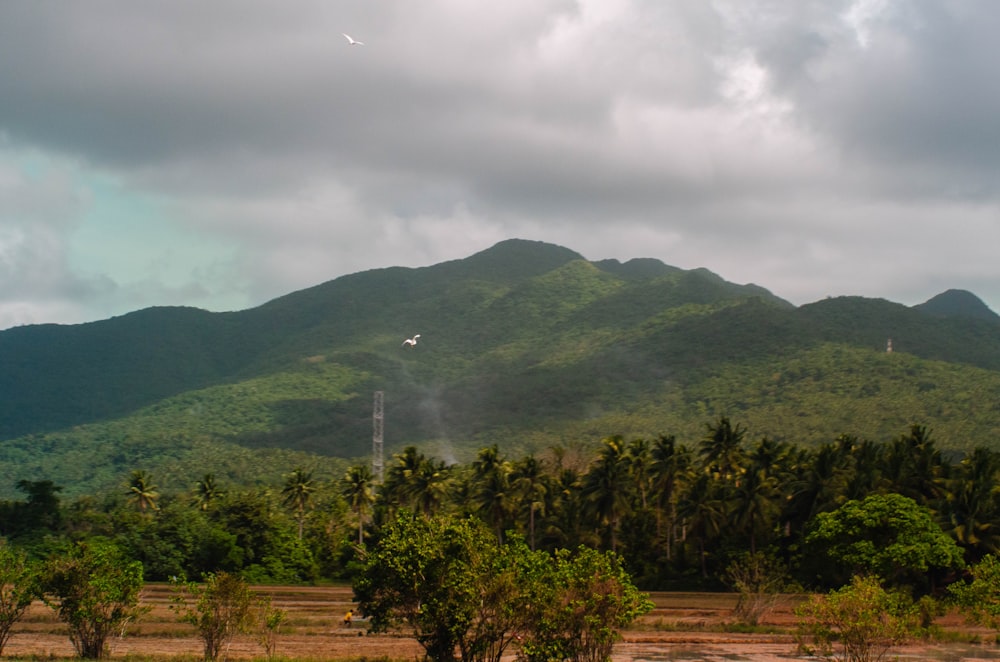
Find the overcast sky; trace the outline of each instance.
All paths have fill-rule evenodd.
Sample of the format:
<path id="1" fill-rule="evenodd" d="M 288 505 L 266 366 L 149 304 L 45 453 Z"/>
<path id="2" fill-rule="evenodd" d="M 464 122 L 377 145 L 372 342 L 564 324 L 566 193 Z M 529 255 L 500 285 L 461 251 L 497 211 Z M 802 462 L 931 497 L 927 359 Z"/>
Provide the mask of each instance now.
<path id="1" fill-rule="evenodd" d="M 758 284 L 798 305 L 841 294 L 880 297 L 913 306 L 949 288 L 968 289 L 1000 311 L 1000 3 L 995 0 L 719 0 L 211 0 L 26 0 L 0 3 L 0 328 L 29 323 L 92 321 L 155 305 L 190 305 L 217 311 L 242 309 L 346 274 L 386 266 L 423 266 L 470 255 L 506 238 L 540 239 L 570 248 L 590 259 L 652 257 L 682 268 L 707 267 L 729 281 Z M 351 47 L 342 32 L 365 43 Z"/>

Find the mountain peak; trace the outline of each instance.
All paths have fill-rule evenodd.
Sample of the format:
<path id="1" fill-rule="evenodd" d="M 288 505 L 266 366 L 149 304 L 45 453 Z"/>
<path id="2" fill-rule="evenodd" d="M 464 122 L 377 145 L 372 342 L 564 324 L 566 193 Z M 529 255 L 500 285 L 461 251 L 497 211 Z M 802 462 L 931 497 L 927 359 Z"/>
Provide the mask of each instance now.
<path id="1" fill-rule="evenodd" d="M 956 317 L 982 319 L 992 321 L 1000 321 L 1000 316 L 989 308 L 982 300 L 969 291 L 957 289 L 950 289 L 933 297 L 922 304 L 914 306 L 914 308 L 928 314 L 940 317 Z"/>
<path id="2" fill-rule="evenodd" d="M 507 239 L 466 258 L 443 263 L 429 268 L 430 269 L 447 271 L 451 275 L 471 276 L 504 282 L 516 281 L 537 276 L 558 268 L 571 261 L 585 259 L 581 254 L 564 247 L 540 241 L 517 239 Z"/>
<path id="3" fill-rule="evenodd" d="M 501 262 L 514 261 L 519 262 L 527 260 L 541 262 L 549 262 L 552 268 L 559 266 L 573 260 L 584 259 L 582 255 L 570 249 L 558 245 L 540 241 L 513 238 L 501 241 L 489 248 L 474 254 L 464 261 L 471 261 L 484 262 L 488 261 Z"/>

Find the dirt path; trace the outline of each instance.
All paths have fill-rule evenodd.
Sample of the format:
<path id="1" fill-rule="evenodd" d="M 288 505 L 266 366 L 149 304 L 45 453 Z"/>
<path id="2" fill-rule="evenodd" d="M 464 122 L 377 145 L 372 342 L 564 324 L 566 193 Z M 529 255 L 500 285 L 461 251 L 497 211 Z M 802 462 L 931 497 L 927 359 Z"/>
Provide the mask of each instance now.
<path id="1" fill-rule="evenodd" d="M 735 596 L 721 594 L 687 593 L 653 593 L 656 608 L 624 633 L 624 639 L 615 647 L 615 662 L 684 660 L 714 662 L 783 662 L 810 659 L 796 652 L 794 607 L 798 599 L 789 596 L 765 621 L 776 630 L 775 634 L 729 634 L 713 628 L 730 621 Z M 363 622 L 346 628 L 341 621 L 344 612 L 352 606 L 350 589 L 346 587 L 259 587 L 255 590 L 271 594 L 274 605 L 287 611 L 287 623 L 277 643 L 277 656 L 318 660 L 377 658 L 420 660 L 424 650 L 411 638 L 402 634 L 367 635 Z M 190 626 L 180 623 L 169 607 L 169 589 L 155 584 L 145 589 L 142 601 L 152 609 L 127 636 L 111 640 L 111 656 L 202 656 L 202 645 Z M 36 603 L 15 630 L 3 652 L 6 657 L 72 657 L 74 653 L 63 625 L 55 620 L 52 610 Z M 955 661 L 1000 660 L 1000 650 L 994 645 L 937 645 L 921 644 L 894 650 L 891 659 Z M 239 637 L 227 653 L 230 659 L 264 658 L 263 648 L 251 637 Z M 950 616 L 941 622 L 942 628 L 964 628 L 957 617 Z M 984 641 L 994 641 L 991 633 L 981 632 Z"/>

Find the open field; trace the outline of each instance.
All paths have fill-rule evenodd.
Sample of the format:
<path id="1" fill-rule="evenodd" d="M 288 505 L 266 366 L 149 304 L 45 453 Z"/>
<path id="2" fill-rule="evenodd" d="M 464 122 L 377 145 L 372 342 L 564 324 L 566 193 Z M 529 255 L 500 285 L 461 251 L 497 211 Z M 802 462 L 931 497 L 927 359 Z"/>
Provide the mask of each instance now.
<path id="1" fill-rule="evenodd" d="M 656 608 L 627 631 L 615 651 L 615 661 L 647 660 L 654 661 L 681 660 L 779 662 L 807 658 L 796 653 L 794 605 L 802 598 L 787 595 L 758 632 L 747 634 L 726 632 L 723 626 L 731 621 L 735 595 L 708 593 L 652 593 Z M 423 657 L 421 647 L 404 633 L 366 635 L 363 622 L 348 628 L 340 622 L 346 609 L 354 607 L 349 587 L 256 587 L 259 592 L 271 594 L 274 604 L 289 613 L 275 652 L 278 657 L 323 660 L 358 658 L 386 658 L 413 660 Z M 150 585 L 143 592 L 143 602 L 153 609 L 124 636 L 111 640 L 112 657 L 136 656 L 201 658 L 202 646 L 191 626 L 179 622 L 169 608 L 170 589 L 163 585 Z M 6 657 L 71 657 L 74 653 L 64 628 L 51 609 L 37 602 L 16 628 L 4 652 Z M 1000 660 L 1000 648 L 993 644 L 921 643 L 896 650 L 891 660 Z M 264 658 L 264 649 L 251 637 L 239 637 L 229 651 L 229 658 Z M 976 635 L 983 641 L 993 642 L 992 632 L 968 628 L 957 615 L 951 614 L 937 622 L 945 631 Z"/>

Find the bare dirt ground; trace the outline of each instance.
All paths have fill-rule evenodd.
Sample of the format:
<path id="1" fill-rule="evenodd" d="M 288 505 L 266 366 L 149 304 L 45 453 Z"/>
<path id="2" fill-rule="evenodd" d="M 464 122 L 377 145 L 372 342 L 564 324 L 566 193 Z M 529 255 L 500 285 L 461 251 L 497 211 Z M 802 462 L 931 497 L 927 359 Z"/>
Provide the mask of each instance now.
<path id="1" fill-rule="evenodd" d="M 800 598 L 788 595 L 763 623 L 774 633 L 739 634 L 722 631 L 722 625 L 733 622 L 734 595 L 693 593 L 653 593 L 655 608 L 626 631 L 614 654 L 615 662 L 682 660 L 768 662 L 811 659 L 797 651 L 794 609 Z M 341 621 L 346 610 L 354 607 L 349 587 L 256 587 L 259 592 L 271 594 L 274 605 L 287 611 L 287 619 L 274 651 L 278 657 L 318 660 L 371 659 L 421 660 L 423 649 L 403 632 L 368 636 L 364 622 L 356 622 L 348 629 Z M 114 637 L 110 643 L 112 657 L 136 656 L 201 658 L 203 645 L 191 626 L 179 622 L 170 608 L 170 592 L 167 586 L 151 585 L 144 591 L 143 602 L 152 610 L 123 637 Z M 18 625 L 3 652 L 6 657 L 68 658 L 75 655 L 64 626 L 57 621 L 51 609 L 39 603 L 32 606 L 25 618 Z M 921 642 L 894 650 L 888 659 L 953 661 L 1000 660 L 1000 648 L 993 644 L 938 644 Z M 238 637 L 227 652 L 228 659 L 264 658 L 264 648 L 252 637 Z M 943 629 L 971 632 L 955 614 L 937 621 Z M 982 641 L 995 641 L 991 632 L 979 631 Z"/>

